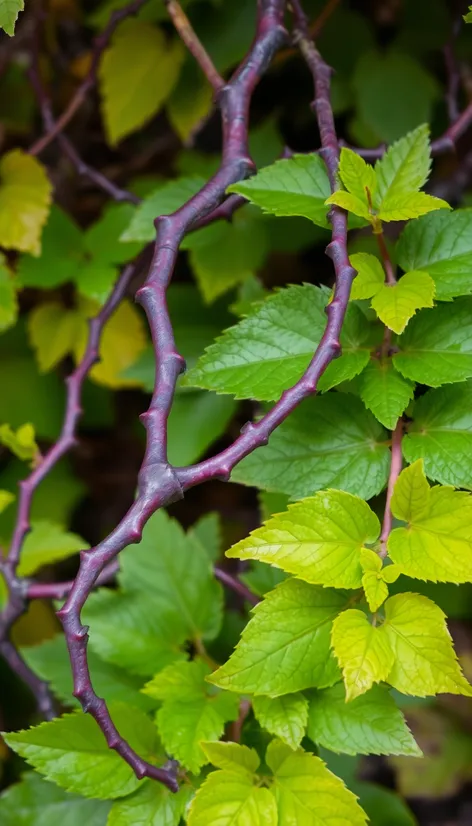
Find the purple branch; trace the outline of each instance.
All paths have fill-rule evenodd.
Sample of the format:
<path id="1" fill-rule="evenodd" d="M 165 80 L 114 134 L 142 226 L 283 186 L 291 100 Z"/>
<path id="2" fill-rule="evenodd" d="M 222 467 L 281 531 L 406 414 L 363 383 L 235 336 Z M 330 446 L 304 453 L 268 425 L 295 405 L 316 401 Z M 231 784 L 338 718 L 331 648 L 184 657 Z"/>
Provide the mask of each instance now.
<path id="1" fill-rule="evenodd" d="M 255 594 L 242 582 L 236 577 L 219 567 L 214 567 L 214 576 L 224 585 L 247 601 L 252 605 L 256 605 L 260 601 L 256 594 Z"/>
<path id="2" fill-rule="evenodd" d="M 114 531 L 94 549 L 82 552 L 79 572 L 66 603 L 58 614 L 64 628 L 73 670 L 74 693 L 85 711 L 91 713 L 99 725 L 109 745 L 125 759 L 139 777 L 154 777 L 176 791 L 177 785 L 174 771 L 153 766 L 139 757 L 119 734 L 111 719 L 105 702 L 96 695 L 91 682 L 87 658 L 87 629 L 81 625 L 80 612 L 100 572 L 125 547 L 140 540 L 145 523 L 158 508 L 183 496 L 183 487 L 176 472 L 167 462 L 167 421 L 178 376 L 184 367 L 184 361 L 176 350 L 166 302 L 166 290 L 172 276 L 180 243 L 185 234 L 214 212 L 224 200 L 227 187 L 250 174 L 254 168 L 248 148 L 249 106 L 253 91 L 260 77 L 266 70 L 277 48 L 285 41 L 286 33 L 283 27 L 285 0 L 259 0 L 256 36 L 247 57 L 228 83 L 220 91 L 217 102 L 221 111 L 223 127 L 223 144 L 222 163 L 218 171 L 199 193 L 172 215 L 156 218 L 157 242 L 148 278 L 136 297 L 146 310 L 156 355 L 156 378 L 154 391 L 149 409 L 141 418 L 147 432 L 147 444 L 143 463 L 138 479 L 138 496 L 130 510 Z"/>
<path id="3" fill-rule="evenodd" d="M 74 580 L 64 581 L 66 582 L 52 583 L 41 583 L 31 582 L 27 587 L 27 597 L 29 600 L 38 599 L 43 599 L 60 600 L 65 598 L 70 592 L 74 584 Z M 97 579 L 95 585 L 98 586 L 107 584 L 114 579 L 119 569 L 119 564 L 115 561 L 105 568 Z"/>

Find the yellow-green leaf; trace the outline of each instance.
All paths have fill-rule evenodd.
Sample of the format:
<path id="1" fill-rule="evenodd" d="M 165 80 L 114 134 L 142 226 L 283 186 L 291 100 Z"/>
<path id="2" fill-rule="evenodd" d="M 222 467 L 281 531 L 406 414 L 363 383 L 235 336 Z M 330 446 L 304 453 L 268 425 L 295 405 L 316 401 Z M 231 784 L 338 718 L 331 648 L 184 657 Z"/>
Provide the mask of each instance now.
<path id="1" fill-rule="evenodd" d="M 334 620 L 331 635 L 332 646 L 341 668 L 346 689 L 346 701 L 351 700 L 369 690 L 373 684 L 386 680 L 394 662 L 394 653 L 383 627 L 379 628 L 371 624 L 366 615 L 359 609 L 349 609 L 342 613 Z"/>
<path id="2" fill-rule="evenodd" d="M 434 196 L 421 192 L 407 192 L 396 195 L 389 195 L 382 203 L 378 213 L 378 218 L 384 222 L 406 220 L 419 217 L 420 216 L 439 209 L 451 209 L 450 205 L 444 200 Z"/>
<path id="3" fill-rule="evenodd" d="M 15 498 L 14 494 L 8 491 L 0 490 L 0 513 L 2 512 L 13 502 Z"/>
<path id="4" fill-rule="evenodd" d="M 15 31 L 15 26 L 19 12 L 24 10 L 24 0 L 0 0 L 0 26 L 10 37 L 14 36 Z"/>
<path id="5" fill-rule="evenodd" d="M 422 697 L 443 693 L 461 694 L 472 697 L 472 689 L 462 672 L 455 653 L 445 620 L 445 615 L 439 607 L 425 596 L 409 593 L 402 593 L 389 598 L 385 604 L 385 622 L 382 629 L 387 637 L 394 655 L 394 663 L 386 680 L 401 693 Z"/>
<path id="6" fill-rule="evenodd" d="M 432 307 L 435 290 L 435 285 L 433 280 L 427 273 L 419 271 L 413 271 L 405 274 L 395 285 L 383 284 L 372 299 L 371 305 L 380 319 L 385 325 L 398 334 L 402 333 L 410 319 L 419 308 Z"/>
<path id="7" fill-rule="evenodd" d="M 36 306 L 28 316 L 28 330 L 31 343 L 35 351 L 40 372 L 48 372 L 66 356 L 73 351 L 78 341 L 87 336 L 88 328 L 86 320 L 82 314 L 75 310 L 68 310 L 61 304 L 57 302 L 50 302 Z"/>
<path id="8" fill-rule="evenodd" d="M 14 282 L 13 275 L 7 265 L 4 257 L 0 252 L 0 332 L 10 327 L 16 323 L 18 312 L 18 304 L 16 291 Z"/>
<path id="9" fill-rule="evenodd" d="M 357 588 L 361 586 L 362 571 L 360 563 L 360 552 L 365 543 L 375 542 L 381 529 L 378 518 L 364 501 L 357 497 L 342 491 L 327 490 L 289 506 L 288 512 L 274 516 L 227 552 L 227 556 L 243 559 L 256 559 L 273 565 L 310 583 L 342 588 Z"/>
<path id="10" fill-rule="evenodd" d="M 28 422 L 21 426 L 15 432 L 10 425 L 6 424 L 0 426 L 0 442 L 19 458 L 23 460 L 32 460 L 39 455 L 39 449 L 35 440 L 35 433 L 33 425 Z"/>
<path id="11" fill-rule="evenodd" d="M 255 779 L 250 775 L 246 777 L 239 772 L 227 771 L 217 771 L 211 773 L 199 788 L 190 806 L 187 822 L 189 826 L 243 826 L 277 826 L 277 810 L 275 801 L 269 790 L 255 786 Z"/>
<path id="12" fill-rule="evenodd" d="M 41 233 L 48 216 L 51 199 L 52 187 L 42 164 L 35 158 L 18 149 L 14 149 L 3 156 L 0 162 L 0 246 L 9 249 L 14 249 L 39 255 L 41 248 Z"/>
<path id="13" fill-rule="evenodd" d="M 150 24 L 137 20 L 128 20 L 118 28 L 110 46 L 105 52 L 99 70 L 99 75 L 103 105 L 103 112 L 108 140 L 113 145 L 151 119 L 159 110 L 171 93 L 177 81 L 185 53 L 180 41 L 174 39 L 170 41 L 162 30 Z"/>
<path id="14" fill-rule="evenodd" d="M 354 280 L 350 296 L 351 300 L 366 299 L 371 298 L 378 293 L 384 284 L 385 280 L 385 273 L 380 262 L 376 256 L 363 252 L 350 255 L 350 263 L 356 269 L 358 274 Z"/>
<path id="15" fill-rule="evenodd" d="M 381 572 L 382 568 L 382 561 L 378 555 L 373 551 L 369 549 L 361 549 L 361 563 L 363 571 L 362 584 L 369 607 L 371 611 L 375 612 L 385 600 L 388 595 L 388 589 Z"/>
<path id="16" fill-rule="evenodd" d="M 374 168 L 369 164 L 357 153 L 347 148 L 342 148 L 340 158 L 339 173 L 346 189 L 364 203 L 368 210 L 369 203 L 367 195 L 367 190 L 369 190 L 370 198 L 374 195 L 377 183 L 376 180 L 376 174 Z"/>
<path id="17" fill-rule="evenodd" d="M 282 742 L 276 740 L 270 743 L 266 755 L 267 764 L 274 774 L 274 783 L 273 790 L 277 803 L 279 817 L 278 822 L 279 826 L 345 826 L 365 826 L 368 817 L 358 804 L 356 796 L 346 788 L 343 782 L 329 771 L 321 759 L 301 749 L 294 751 Z M 253 826 L 249 820 L 247 826 Z"/>
<path id="18" fill-rule="evenodd" d="M 90 376 L 96 382 L 112 388 L 131 387 L 139 386 L 139 382 L 133 379 L 123 378 L 122 374 L 129 367 L 136 362 L 137 358 L 147 345 L 144 322 L 141 314 L 129 301 L 125 300 L 120 305 L 105 326 L 100 343 L 100 362 L 91 369 Z M 77 363 L 81 358 L 85 349 L 87 334 L 87 327 L 83 326 L 82 331 L 82 339 L 76 342 L 75 355 Z"/>
<path id="19" fill-rule="evenodd" d="M 334 204 L 352 213 L 368 220 L 371 220 L 372 216 L 369 211 L 368 204 L 352 193 L 342 190 L 338 190 L 329 197 L 325 202 L 327 204 Z"/>
<path id="20" fill-rule="evenodd" d="M 392 502 L 392 511 L 396 517 L 407 522 L 407 526 L 395 528 L 388 538 L 388 550 L 390 558 L 396 563 L 401 572 L 416 579 L 460 583 L 472 581 L 472 497 L 470 493 L 447 486 L 435 486 L 430 489 L 423 471 L 423 460 L 418 460 L 403 472 L 397 481 Z"/>

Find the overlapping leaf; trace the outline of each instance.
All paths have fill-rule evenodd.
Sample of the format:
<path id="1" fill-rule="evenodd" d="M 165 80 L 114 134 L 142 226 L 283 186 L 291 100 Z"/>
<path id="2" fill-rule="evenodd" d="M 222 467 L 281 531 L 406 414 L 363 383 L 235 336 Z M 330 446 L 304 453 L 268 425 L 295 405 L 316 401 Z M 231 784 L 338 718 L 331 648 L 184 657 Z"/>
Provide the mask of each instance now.
<path id="1" fill-rule="evenodd" d="M 305 734 L 308 718 L 308 700 L 302 693 L 295 693 L 272 698 L 261 696 L 255 696 L 252 702 L 253 710 L 256 718 L 261 726 L 295 750 L 300 744 Z"/>
<path id="2" fill-rule="evenodd" d="M 371 623 L 364 612 L 358 609 L 348 609 L 342 613 L 334 620 L 331 635 L 333 649 L 343 672 L 343 677 L 346 690 L 346 701 L 354 699 L 367 691 L 375 684 L 386 680 L 394 663 L 394 653 L 383 627 L 378 628 Z"/>
<path id="3" fill-rule="evenodd" d="M 236 466 L 232 474 L 233 480 L 265 489 L 289 494 L 293 498 L 301 498 L 321 489 L 332 487 L 355 494 L 367 500 L 381 491 L 386 483 L 390 461 L 386 433 L 357 398 L 351 397 L 347 406 L 344 397 L 337 394 L 329 394 L 305 400 L 271 436 L 267 446 L 257 449 Z"/>
<path id="4" fill-rule="evenodd" d="M 403 716 L 386 688 L 381 686 L 374 686 L 366 693 L 347 703 L 344 686 L 339 684 L 331 688 L 315 692 L 310 702 L 308 725 L 308 736 L 316 743 L 334 752 L 353 755 L 360 754 L 390 754 L 421 756 L 421 752 L 407 726 Z"/>
<path id="5" fill-rule="evenodd" d="M 357 588 L 361 586 L 362 572 L 359 555 L 365 543 L 375 543 L 380 531 L 380 523 L 368 505 L 357 497 L 340 491 L 328 490 L 290 506 L 287 512 L 273 517 L 266 523 L 230 549 L 226 555 L 232 558 L 255 559 L 274 565 L 311 583 L 340 588 Z"/>
<path id="6" fill-rule="evenodd" d="M 330 649 L 330 634 L 333 620 L 345 606 L 348 598 L 345 593 L 309 585 L 301 581 L 290 579 L 283 582 L 253 609 L 253 617 L 245 628 L 239 643 L 229 660 L 212 675 L 211 681 L 222 688 L 251 694 L 277 696 L 296 692 L 312 686 L 325 687 L 331 685 L 339 679 L 340 672 Z"/>
<path id="7" fill-rule="evenodd" d="M 289 287 L 270 296 L 257 310 L 228 330 L 208 349 L 197 365 L 186 377 L 186 383 L 231 394 L 238 398 L 254 398 L 262 400 L 273 400 L 298 380 L 306 369 L 321 339 L 326 323 L 325 308 L 328 298 L 326 291 L 309 285 Z M 318 383 L 318 390 L 325 390 L 360 373 L 369 360 L 369 351 L 378 332 L 367 324 L 363 315 L 354 305 L 350 305 L 341 337 L 343 355 L 329 366 Z"/>
<path id="8" fill-rule="evenodd" d="M 463 383 L 430 391 L 416 401 L 413 410 L 413 419 L 402 442 L 402 448 L 405 459 L 410 463 L 422 457 L 427 477 L 442 483 L 472 489 L 472 383 L 468 381 Z"/>

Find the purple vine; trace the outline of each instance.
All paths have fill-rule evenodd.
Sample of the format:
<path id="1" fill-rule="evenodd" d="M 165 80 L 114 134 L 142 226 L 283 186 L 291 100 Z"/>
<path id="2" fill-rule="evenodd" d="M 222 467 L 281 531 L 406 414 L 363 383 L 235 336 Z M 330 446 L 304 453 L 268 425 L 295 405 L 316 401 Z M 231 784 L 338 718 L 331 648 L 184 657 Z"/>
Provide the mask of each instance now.
<path id="1" fill-rule="evenodd" d="M 167 424 L 179 374 L 186 368 L 182 356 L 177 352 L 165 296 L 172 277 L 181 241 L 186 234 L 219 219 L 230 220 L 234 211 L 245 202 L 238 196 L 225 197 L 228 186 L 252 174 L 255 168 L 248 149 L 249 111 L 253 91 L 280 47 L 288 42 L 284 22 L 287 4 L 294 15 L 293 43 L 300 51 L 314 80 L 313 107 L 321 139 L 320 153 L 326 164 L 332 191 L 337 190 L 340 143 L 337 137 L 330 97 L 331 70 L 317 50 L 300 0 L 259 0 L 255 38 L 244 61 L 228 82 L 220 76 L 177 1 L 165 0 L 173 25 L 211 83 L 221 115 L 223 131 L 222 162 L 217 172 L 195 196 L 173 214 L 157 216 L 155 223 L 157 235 L 155 244 L 124 269 L 105 305 L 91 323 L 84 357 L 67 380 L 67 399 L 61 435 L 28 477 L 21 483 L 16 524 L 8 555 L 0 564 L 8 591 L 8 601 L 0 616 L 0 653 L 35 694 L 40 712 L 49 719 L 55 713 L 47 686 L 27 666 L 8 638 L 13 624 L 25 611 L 29 600 L 41 598 L 67 599 L 58 614 L 62 623 L 71 660 L 75 696 L 84 710 L 94 716 L 110 748 L 117 750 L 139 778 L 150 777 L 162 782 L 173 791 L 177 790 L 177 767 L 173 761 L 161 768 L 142 759 L 121 736 L 110 717 L 106 703 L 94 691 L 87 659 L 88 629 L 81 624 L 81 610 L 95 585 L 111 580 L 118 569 L 117 556 L 127 546 L 140 541 L 145 523 L 158 509 L 182 497 L 187 489 L 212 479 L 228 480 L 235 465 L 257 448 L 265 444 L 274 430 L 286 419 L 303 399 L 316 392 L 317 384 L 325 369 L 341 353 L 340 336 L 355 272 L 347 254 L 347 214 L 336 206 L 329 213 L 332 233 L 326 252 L 333 262 L 335 277 L 334 297 L 328 307 L 325 332 L 305 373 L 259 421 L 246 423 L 235 442 L 215 456 L 188 467 L 172 467 L 167 458 Z M 75 445 L 83 382 L 99 355 L 100 337 L 104 326 L 128 290 L 132 278 L 143 270 L 151 254 L 148 276 L 135 297 L 144 308 L 150 328 L 156 359 L 155 386 L 149 410 L 140 417 L 146 430 L 146 450 L 139 475 L 137 499 L 117 527 L 94 548 L 81 552 L 79 571 L 74 581 L 46 584 L 23 580 L 16 575 L 23 542 L 30 527 L 30 513 L 34 491 L 59 460 Z M 84 163 L 63 131 L 96 81 L 98 63 L 119 22 L 138 11 L 146 0 L 136 0 L 112 15 L 106 29 L 95 41 L 90 69 L 64 113 L 56 119 L 41 80 L 38 65 L 38 25 L 34 32 L 33 65 L 29 74 L 39 102 L 45 133 L 29 150 L 38 155 L 55 139 L 76 170 L 117 201 L 138 200 Z M 433 145 L 435 154 L 449 150 L 472 122 L 472 102 Z M 226 571 L 215 568 L 215 577 L 252 604 L 258 600 L 245 585 Z M 395 430 L 389 494 L 401 466 L 401 423 Z M 371 160 L 381 155 L 385 147 L 358 152 Z M 386 534 L 391 518 L 388 496 L 383 529 Z M 330 0 L 324 14 L 326 19 L 337 5 L 337 0 Z M 456 83 L 451 80 L 448 93 L 456 95 Z M 450 72 L 455 71 L 449 54 Z"/>

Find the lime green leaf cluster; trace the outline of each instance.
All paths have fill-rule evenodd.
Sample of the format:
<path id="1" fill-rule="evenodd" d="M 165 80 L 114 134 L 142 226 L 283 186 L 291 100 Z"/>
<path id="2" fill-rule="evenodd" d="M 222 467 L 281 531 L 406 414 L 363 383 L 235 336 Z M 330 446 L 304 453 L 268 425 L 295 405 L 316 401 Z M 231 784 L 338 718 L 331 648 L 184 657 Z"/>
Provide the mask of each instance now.
<path id="1" fill-rule="evenodd" d="M 380 530 L 379 520 L 366 503 L 351 494 L 335 490 L 328 490 L 290 506 L 288 512 L 274 516 L 262 527 L 258 529 L 227 552 L 227 556 L 243 559 L 257 559 L 276 566 L 311 583 L 340 588 L 357 588 L 361 587 L 362 573 L 359 554 L 366 543 L 375 542 Z"/>
<path id="2" fill-rule="evenodd" d="M 392 583 L 397 579 L 401 572 L 400 568 L 395 565 L 389 565 L 383 568 L 382 561 L 378 554 L 367 548 L 362 548 L 360 554 L 360 561 L 363 572 L 362 583 L 367 602 L 371 611 L 374 612 L 379 608 L 388 596 L 388 590 L 387 583 Z"/>
<path id="3" fill-rule="evenodd" d="M 165 787 L 157 782 L 150 780 L 144 782 L 136 792 L 122 799 L 116 800 L 113 804 L 106 822 L 107 826 L 129 826 L 129 824 L 152 824 L 158 826 L 178 826 L 184 813 L 190 794 L 189 788 L 184 786 L 176 794 L 172 793 Z"/>
<path id="4" fill-rule="evenodd" d="M 413 578 L 433 581 L 472 582 L 472 497 L 469 493 L 455 490 L 451 487 L 434 486 L 430 488 L 424 474 L 421 458 L 404 470 L 397 481 L 392 499 L 392 512 L 396 518 L 407 523 L 406 527 L 395 528 L 388 538 L 388 554 L 404 574 Z"/>
<path id="5" fill-rule="evenodd" d="M 112 146 L 149 121 L 159 110 L 169 97 L 177 82 L 185 54 L 182 44 L 176 38 L 169 43 L 164 31 L 152 25 L 136 20 L 127 20 L 118 29 L 109 47 L 104 53 L 99 70 L 100 85 L 103 102 L 103 115 L 108 139 Z"/>
<path id="6" fill-rule="evenodd" d="M 323 334 L 326 322 L 325 307 L 328 301 L 327 291 L 310 285 L 290 287 L 270 295 L 257 310 L 229 329 L 206 351 L 194 369 L 189 371 L 184 383 L 233 395 L 237 398 L 253 398 L 261 400 L 274 400 L 297 381 L 306 369 Z M 318 383 L 318 390 L 326 390 L 359 374 L 368 363 L 370 350 L 378 332 L 372 325 L 367 324 L 364 315 L 356 306 L 350 305 L 341 337 L 343 355 L 329 366 Z"/>
<path id="7" fill-rule="evenodd" d="M 387 327 L 398 334 L 403 332 L 408 322 L 418 309 L 433 306 L 435 287 L 433 280 L 427 273 L 420 271 L 409 271 L 395 284 L 384 284 L 384 276 L 381 265 L 376 257 L 365 253 L 359 253 L 351 256 L 351 263 L 358 272 L 354 285 L 360 281 L 352 297 L 367 298 L 372 298 L 371 305 L 379 318 Z"/>
<path id="8" fill-rule="evenodd" d="M 136 790 L 140 783 L 130 766 L 114 751 L 108 747 L 104 736 L 94 719 L 89 715 L 76 712 L 26 730 L 2 735 L 8 745 L 46 778 L 67 791 L 102 800 L 125 796 Z M 130 706 L 117 704 L 111 708 L 111 715 L 116 726 L 130 744 L 144 759 L 153 760 L 156 749 L 156 732 L 151 720 L 141 711 Z"/>
<path id="9" fill-rule="evenodd" d="M 297 692 L 313 686 L 324 687 L 332 685 L 339 680 L 340 671 L 330 649 L 330 634 L 333 621 L 342 609 L 346 607 L 349 597 L 345 593 L 319 587 L 294 579 L 288 579 L 267 594 L 263 601 L 253 609 L 253 616 L 243 632 L 240 640 L 231 658 L 210 677 L 211 683 L 232 691 L 260 695 L 280 696 Z"/>
<path id="10" fill-rule="evenodd" d="M 466 13 L 463 17 L 464 21 L 467 23 L 472 23 L 472 6 L 469 6 L 469 12 Z"/>
<path id="11" fill-rule="evenodd" d="M 0 26 L 10 37 L 14 36 L 15 25 L 18 17 L 19 12 L 24 11 L 24 0 L 2 0 L 0 7 Z"/>
<path id="12" fill-rule="evenodd" d="M 225 723 L 237 719 L 239 711 L 239 699 L 230 693 L 215 690 L 204 679 L 212 672 L 207 664 L 201 660 L 171 664 L 144 686 L 143 692 L 152 698 L 162 701 L 162 705 L 157 714 L 156 720 L 160 737 L 166 752 L 176 759 L 192 772 L 196 774 L 207 761 L 201 746 L 202 741 L 219 740 L 224 730 Z"/>
<path id="13" fill-rule="evenodd" d="M 235 744 L 210 744 L 208 756 L 219 770 L 212 772 L 198 791 L 190 807 L 188 822 L 189 826 L 205 826 L 209 823 L 217 823 L 223 826 L 246 826 L 277 826 L 288 822 L 299 823 L 320 823 L 329 822 L 336 826 L 349 822 L 355 826 L 365 826 L 366 818 L 355 797 L 326 767 L 321 759 L 300 749 L 294 750 L 279 740 L 274 740 L 268 745 L 265 760 L 273 776 L 265 778 L 270 788 L 264 788 L 259 785 L 259 776 L 255 773 L 259 766 L 259 758 L 254 750 Z"/>
<path id="14" fill-rule="evenodd" d="M 52 187 L 42 164 L 35 158 L 18 149 L 13 149 L 0 159 L 0 244 L 3 248 L 28 252 L 37 257 L 41 251 L 41 233 L 49 213 L 51 199 Z"/>
<path id="15" fill-rule="evenodd" d="M 443 200 L 419 191 L 426 182 L 429 175 L 431 162 L 430 156 L 429 127 L 422 125 L 392 145 L 373 168 L 352 150 L 342 148 L 339 169 L 339 175 L 346 189 L 335 192 L 327 199 L 326 203 L 335 204 L 370 222 L 377 232 L 381 221 L 396 221 L 414 218 L 432 211 L 445 208 L 450 209 L 449 204 Z"/>

